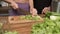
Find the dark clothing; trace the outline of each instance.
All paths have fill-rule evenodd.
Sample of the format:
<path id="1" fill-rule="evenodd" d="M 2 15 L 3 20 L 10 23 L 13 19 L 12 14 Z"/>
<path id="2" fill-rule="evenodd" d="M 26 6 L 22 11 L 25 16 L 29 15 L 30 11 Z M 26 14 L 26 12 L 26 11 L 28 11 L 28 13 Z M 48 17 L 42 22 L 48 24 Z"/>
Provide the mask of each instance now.
<path id="1" fill-rule="evenodd" d="M 36 8 L 38 12 L 38 14 L 42 14 L 41 13 L 44 7 L 52 6 L 51 5 L 51 1 L 53 0 L 34 0 L 34 8 Z"/>

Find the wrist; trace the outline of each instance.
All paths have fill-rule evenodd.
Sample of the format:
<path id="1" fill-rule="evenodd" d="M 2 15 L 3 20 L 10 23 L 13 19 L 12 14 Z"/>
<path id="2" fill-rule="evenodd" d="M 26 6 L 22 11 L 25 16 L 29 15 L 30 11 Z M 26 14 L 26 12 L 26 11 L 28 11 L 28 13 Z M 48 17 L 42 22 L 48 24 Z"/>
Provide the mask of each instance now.
<path id="1" fill-rule="evenodd" d="M 9 1 L 10 0 L 6 0 L 4 1 L 10 4 L 15 2 L 13 0 Z"/>
<path id="2" fill-rule="evenodd" d="M 36 9 L 34 8 L 30 8 L 30 10 Z"/>
<path id="3" fill-rule="evenodd" d="M 45 7 L 43 10 L 45 9 L 46 10 L 50 11 L 50 7 Z"/>

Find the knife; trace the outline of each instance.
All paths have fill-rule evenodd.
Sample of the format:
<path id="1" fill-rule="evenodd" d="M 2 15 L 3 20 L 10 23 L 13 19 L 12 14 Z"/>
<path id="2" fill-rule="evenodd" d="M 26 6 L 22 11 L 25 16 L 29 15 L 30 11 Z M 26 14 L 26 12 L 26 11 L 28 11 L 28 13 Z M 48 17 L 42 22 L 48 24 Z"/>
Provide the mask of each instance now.
<path id="1" fill-rule="evenodd" d="M 30 15 L 31 14 L 30 11 L 27 11 L 23 9 L 19 8 L 15 9 L 15 10 L 17 14 L 21 14 L 22 13 L 24 15 Z"/>

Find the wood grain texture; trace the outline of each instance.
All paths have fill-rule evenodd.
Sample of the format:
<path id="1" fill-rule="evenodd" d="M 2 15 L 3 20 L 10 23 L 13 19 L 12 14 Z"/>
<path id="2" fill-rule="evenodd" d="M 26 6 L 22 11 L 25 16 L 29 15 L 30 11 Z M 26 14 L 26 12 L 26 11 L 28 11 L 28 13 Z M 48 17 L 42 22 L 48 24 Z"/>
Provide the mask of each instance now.
<path id="1" fill-rule="evenodd" d="M 18 19 L 21 17 L 17 16 L 8 16 L 7 23 L 4 24 L 3 29 L 6 30 L 12 31 L 16 31 L 20 34 L 31 34 L 32 25 L 36 23 L 37 22 L 42 22 L 44 20 L 36 20 L 38 21 L 30 20 L 22 20 Z M 12 19 L 12 20 L 11 21 L 11 19 Z"/>

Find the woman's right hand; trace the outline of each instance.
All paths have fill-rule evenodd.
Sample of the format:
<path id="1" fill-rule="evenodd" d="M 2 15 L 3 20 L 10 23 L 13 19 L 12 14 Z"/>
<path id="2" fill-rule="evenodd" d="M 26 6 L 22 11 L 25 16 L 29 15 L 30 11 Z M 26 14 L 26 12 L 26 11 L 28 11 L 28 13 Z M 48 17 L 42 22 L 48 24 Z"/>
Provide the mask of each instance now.
<path id="1" fill-rule="evenodd" d="M 18 5 L 14 2 L 13 1 L 10 5 L 13 9 L 17 9 L 18 7 Z"/>
<path id="2" fill-rule="evenodd" d="M 37 9 L 33 8 L 30 10 L 30 12 L 34 18 L 35 15 L 37 15 Z"/>

